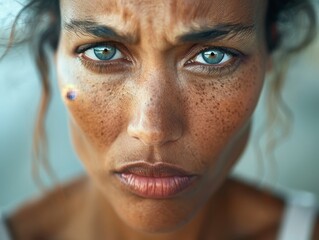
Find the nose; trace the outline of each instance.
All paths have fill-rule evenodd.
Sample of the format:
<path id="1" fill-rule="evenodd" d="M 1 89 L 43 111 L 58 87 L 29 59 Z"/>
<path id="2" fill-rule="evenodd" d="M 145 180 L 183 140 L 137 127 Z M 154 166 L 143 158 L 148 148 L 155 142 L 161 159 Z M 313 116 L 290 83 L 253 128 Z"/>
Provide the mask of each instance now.
<path id="1" fill-rule="evenodd" d="M 127 131 L 130 136 L 139 140 L 144 144 L 150 146 L 159 146 L 171 142 L 177 141 L 183 135 L 183 128 L 182 107 L 180 101 L 178 86 L 175 81 L 172 81 L 164 71 L 156 70 L 150 73 L 145 74 L 141 81 L 139 81 L 137 88 L 137 94 L 134 96 L 135 100 L 131 112 L 131 116 Z"/>

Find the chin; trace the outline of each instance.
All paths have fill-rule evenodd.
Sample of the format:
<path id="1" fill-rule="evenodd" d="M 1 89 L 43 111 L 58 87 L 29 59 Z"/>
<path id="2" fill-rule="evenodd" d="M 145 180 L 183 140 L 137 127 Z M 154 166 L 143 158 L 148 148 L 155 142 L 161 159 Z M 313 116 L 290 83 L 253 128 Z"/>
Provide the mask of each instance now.
<path id="1" fill-rule="evenodd" d="M 134 203 L 127 204 L 127 207 L 123 207 L 122 205 L 120 209 L 115 209 L 123 222 L 133 230 L 139 232 L 147 234 L 162 234 L 169 233 L 177 231 L 185 226 L 193 220 L 198 211 L 201 207 L 202 203 L 195 203 L 187 200 L 181 201 L 175 199 L 173 200 L 155 200 L 143 199 Z"/>

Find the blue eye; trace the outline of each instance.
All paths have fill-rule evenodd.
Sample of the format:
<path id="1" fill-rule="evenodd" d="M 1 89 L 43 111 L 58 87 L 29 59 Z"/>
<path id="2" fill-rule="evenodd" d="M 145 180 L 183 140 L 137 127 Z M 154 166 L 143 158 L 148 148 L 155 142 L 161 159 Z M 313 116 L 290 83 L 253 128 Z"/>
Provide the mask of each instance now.
<path id="1" fill-rule="evenodd" d="M 92 60 L 99 61 L 109 61 L 118 59 L 123 58 L 123 54 L 115 47 L 113 45 L 107 44 L 105 45 L 100 45 L 93 47 L 90 48 L 83 52 L 84 55 L 88 58 Z"/>
<path id="2" fill-rule="evenodd" d="M 222 64 L 232 59 L 233 55 L 222 50 L 218 49 L 209 49 L 203 51 L 194 58 L 193 61 L 195 62 L 212 65 L 217 65 Z"/>
<path id="3" fill-rule="evenodd" d="M 109 60 L 113 58 L 116 53 L 116 49 L 114 47 L 110 46 L 107 46 L 103 47 L 97 47 L 93 48 L 93 51 L 96 57 L 101 60 Z"/>

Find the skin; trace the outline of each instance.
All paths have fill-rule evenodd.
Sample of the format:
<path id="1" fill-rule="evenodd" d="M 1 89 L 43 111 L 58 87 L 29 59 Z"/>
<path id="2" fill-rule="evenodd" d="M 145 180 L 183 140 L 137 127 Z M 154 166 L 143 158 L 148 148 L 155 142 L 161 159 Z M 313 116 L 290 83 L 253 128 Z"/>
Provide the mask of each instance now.
<path id="1" fill-rule="evenodd" d="M 62 189 L 66 197 L 62 210 L 60 200 L 53 204 L 49 199 L 55 198 L 55 193 L 42 200 L 42 204 L 30 207 L 16 216 L 13 222 L 22 222 L 28 211 L 41 212 L 43 219 L 56 219 L 49 222 L 43 221 L 28 227 L 15 227 L 17 233 L 26 236 L 38 231 L 34 229 L 41 224 L 43 235 L 52 236 L 53 232 L 62 239 L 93 239 L 106 239 L 156 239 L 275 239 L 278 230 L 283 209 L 283 203 L 269 194 L 258 191 L 242 183 L 227 179 L 230 169 L 239 158 L 248 139 L 252 115 L 258 100 L 270 59 L 266 49 L 264 24 L 267 1 L 257 0 L 228 0 L 226 5 L 224 0 L 171 0 L 164 3 L 148 0 L 133 1 L 101 0 L 84 1 L 76 0 L 61 0 L 62 29 L 58 48 L 55 57 L 61 94 L 70 115 L 70 128 L 75 149 L 90 176 Z M 125 164 L 137 161 L 153 163 L 163 162 L 172 164 L 198 176 L 191 188 L 171 198 L 163 199 L 150 199 L 137 196 L 125 190 L 112 172 Z M 90 59 L 93 55 L 86 47 L 84 51 L 77 51 L 88 44 L 105 43 L 113 43 L 121 53 L 119 58 L 103 62 Z M 195 39 L 188 34 L 214 28 L 226 24 L 250 26 L 249 30 L 233 33 L 214 39 Z M 198 57 L 207 47 L 232 49 L 242 54 L 228 54 L 228 60 L 220 64 L 211 65 L 200 62 Z M 83 30 L 83 21 L 108 26 L 116 32 L 106 37 L 97 37 Z"/>
<path id="2" fill-rule="evenodd" d="M 250 125 L 250 118 L 258 100 L 268 62 L 263 31 L 266 5 L 263 1 L 229 1 L 226 6 L 221 0 L 207 1 L 197 1 L 194 8 L 193 1 L 171 1 L 166 4 L 159 4 L 154 1 L 125 2 L 96 0 L 85 3 L 81 1 L 65 1 L 61 0 L 62 28 L 61 37 L 56 56 L 58 76 L 64 99 L 70 114 L 70 124 L 74 145 L 90 176 L 101 193 L 99 200 L 110 206 L 129 229 L 142 233 L 155 234 L 175 232 L 187 224 L 195 225 L 204 219 L 204 212 L 208 201 L 215 201 L 213 195 L 228 175 L 229 170 L 245 146 Z M 123 190 L 111 172 L 124 164 L 139 160 L 153 163 L 161 161 L 179 166 L 191 173 L 199 175 L 199 179 L 188 193 L 171 199 L 158 200 L 141 198 Z M 109 26 L 121 35 L 130 36 L 127 42 L 116 42 L 123 54 L 123 58 L 112 60 L 112 67 L 97 68 L 86 55 L 75 53 L 76 49 L 86 44 L 111 41 L 116 39 L 103 39 L 80 32 L 75 26 L 70 26 L 73 21 L 84 21 L 88 19 Z M 207 28 L 229 23 L 249 26 L 254 25 L 254 29 L 249 33 L 233 35 L 229 34 L 221 40 L 199 42 L 183 42 L 178 36 Z M 205 70 L 201 66 L 208 68 L 207 64 L 187 65 L 187 62 L 196 56 L 207 46 L 232 48 L 246 56 L 233 57 L 224 64 Z M 76 100 L 72 101 L 65 97 L 65 91 L 71 87 L 77 94 Z M 199 220 L 191 222 L 195 217 Z"/>

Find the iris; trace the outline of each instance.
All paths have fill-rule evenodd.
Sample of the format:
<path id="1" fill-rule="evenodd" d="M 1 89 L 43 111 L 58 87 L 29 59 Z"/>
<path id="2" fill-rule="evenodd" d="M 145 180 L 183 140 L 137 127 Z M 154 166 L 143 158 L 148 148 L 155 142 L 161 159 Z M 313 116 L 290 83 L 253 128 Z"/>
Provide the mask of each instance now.
<path id="1" fill-rule="evenodd" d="M 213 49 L 215 50 L 208 50 L 201 53 L 202 55 L 203 60 L 209 64 L 217 64 L 221 63 L 225 56 L 225 53 L 219 50 Z"/>
<path id="2" fill-rule="evenodd" d="M 97 47 L 93 48 L 94 53 L 96 57 L 100 60 L 110 60 L 115 56 L 117 49 L 115 47 L 111 46 L 100 46 L 102 47 Z"/>

